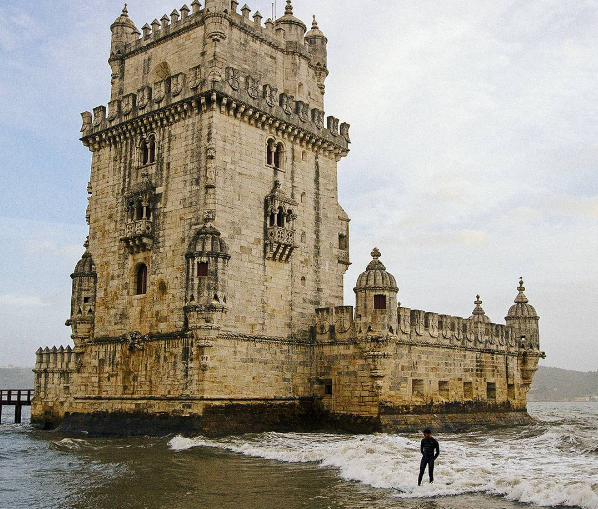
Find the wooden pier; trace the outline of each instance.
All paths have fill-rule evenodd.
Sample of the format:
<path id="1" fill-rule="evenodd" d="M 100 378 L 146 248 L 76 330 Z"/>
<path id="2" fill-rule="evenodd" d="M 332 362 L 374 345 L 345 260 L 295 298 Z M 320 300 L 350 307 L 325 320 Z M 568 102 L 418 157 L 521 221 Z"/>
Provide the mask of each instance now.
<path id="1" fill-rule="evenodd" d="M 17 424 L 21 424 L 22 406 L 31 406 L 31 400 L 34 393 L 34 389 L 20 389 L 4 390 L 0 389 L 0 424 L 2 417 L 2 410 L 4 406 L 15 406 L 15 417 L 14 422 Z"/>

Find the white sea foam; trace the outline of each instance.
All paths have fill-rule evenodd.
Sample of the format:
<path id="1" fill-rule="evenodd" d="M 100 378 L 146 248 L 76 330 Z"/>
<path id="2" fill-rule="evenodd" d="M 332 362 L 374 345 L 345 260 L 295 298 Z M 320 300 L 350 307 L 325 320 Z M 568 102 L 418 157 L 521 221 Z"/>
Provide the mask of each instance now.
<path id="1" fill-rule="evenodd" d="M 397 490 L 397 497 L 408 498 L 445 496 L 479 492 L 502 496 L 509 500 L 545 506 L 577 506 L 586 509 L 598 509 L 598 465 L 595 420 L 581 432 L 569 422 L 554 423 L 508 431 L 492 431 L 455 435 L 440 435 L 441 455 L 436 464 L 436 483 L 417 486 L 417 476 L 419 465 L 419 437 L 383 434 L 364 436 L 323 434 L 268 433 L 215 440 L 177 436 L 168 443 L 173 450 L 180 451 L 198 447 L 218 448 L 255 457 L 288 462 L 314 462 L 324 467 L 335 468 L 343 478 L 368 484 L 374 487 Z"/>

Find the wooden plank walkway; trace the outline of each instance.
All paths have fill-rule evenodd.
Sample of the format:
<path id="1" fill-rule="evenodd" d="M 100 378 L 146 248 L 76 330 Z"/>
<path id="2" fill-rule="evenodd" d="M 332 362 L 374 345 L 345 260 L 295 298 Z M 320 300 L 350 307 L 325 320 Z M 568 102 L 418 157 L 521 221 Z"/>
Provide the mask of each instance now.
<path id="1" fill-rule="evenodd" d="M 4 406 L 15 406 L 15 414 L 14 423 L 21 424 L 22 406 L 31 406 L 31 400 L 34 394 L 34 389 L 0 389 L 0 423 L 2 416 L 2 410 Z"/>

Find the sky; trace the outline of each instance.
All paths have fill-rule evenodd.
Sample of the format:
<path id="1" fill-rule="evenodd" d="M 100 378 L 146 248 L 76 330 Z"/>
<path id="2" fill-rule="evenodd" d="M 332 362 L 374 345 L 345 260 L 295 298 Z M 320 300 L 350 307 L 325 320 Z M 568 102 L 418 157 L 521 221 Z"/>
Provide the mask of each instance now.
<path id="1" fill-rule="evenodd" d="M 548 354 L 543 365 L 582 370 L 598 370 L 598 350 L 593 318 L 598 315 L 598 0 L 407 0 L 364 2 L 360 0 L 294 0 L 295 14 L 308 24 L 314 12 L 329 41 L 326 112 L 351 123 L 351 154 L 339 163 L 339 200 L 351 218 L 351 266 L 345 278 L 345 303 L 354 304 L 353 287 L 376 245 L 382 252 L 382 261 L 398 281 L 400 302 L 407 307 L 466 317 L 470 315 L 479 292 L 487 316 L 501 324 L 517 293 L 518 278 L 523 275 L 528 297 L 539 313 L 541 347 Z M 80 113 L 109 101 L 109 26 L 123 8 L 120 1 L 39 0 L 32 4 L 16 0 L 2 0 L 0 42 L 0 283 L 0 365 L 32 366 L 36 348 L 70 343 L 70 329 L 63 325 L 70 312 L 70 275 L 82 252 L 87 229 L 85 215 L 91 154 L 79 141 Z M 169 0 L 129 0 L 129 14 L 139 27 L 181 6 Z M 257 0 L 248 6 L 269 17 L 272 1 Z M 278 12 L 283 13 L 283 2 L 278 0 Z"/>

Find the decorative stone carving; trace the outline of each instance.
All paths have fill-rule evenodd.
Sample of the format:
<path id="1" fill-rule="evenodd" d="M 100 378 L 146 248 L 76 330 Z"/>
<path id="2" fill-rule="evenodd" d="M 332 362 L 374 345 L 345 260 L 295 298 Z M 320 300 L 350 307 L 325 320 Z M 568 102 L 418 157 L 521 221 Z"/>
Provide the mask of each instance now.
<path id="1" fill-rule="evenodd" d="M 110 101 L 108 104 L 108 114 L 107 119 L 111 122 L 115 120 L 118 116 L 120 112 L 120 100 L 116 100 Z"/>
<path id="2" fill-rule="evenodd" d="M 259 97 L 259 80 L 250 76 L 246 76 L 246 89 L 248 94 L 251 98 L 256 99 Z"/>
<path id="3" fill-rule="evenodd" d="M 171 77 L 171 93 L 173 97 L 178 96 L 182 91 L 184 87 L 185 75 L 184 73 L 178 73 Z"/>
<path id="4" fill-rule="evenodd" d="M 349 132 L 350 128 L 350 124 L 349 124 L 345 122 L 340 125 L 340 133 L 347 143 L 351 143 Z"/>
<path id="5" fill-rule="evenodd" d="M 274 107 L 276 104 L 278 93 L 278 89 L 273 87 L 266 83 L 263 87 L 263 96 L 266 102 L 270 107 Z"/>
<path id="6" fill-rule="evenodd" d="M 197 65 L 199 66 L 195 66 L 190 69 L 190 79 L 189 86 L 191 89 L 195 89 L 199 87 L 201 84 L 201 66 Z"/>
<path id="7" fill-rule="evenodd" d="M 272 191 L 266 198 L 266 258 L 277 261 L 288 262 L 294 250 L 297 246 L 295 238 L 296 233 L 295 228 L 295 221 L 297 218 L 295 211 L 298 205 L 296 201 L 290 198 L 282 191 L 280 182 L 277 180 Z"/>
<path id="8" fill-rule="evenodd" d="M 155 83 L 154 84 L 154 94 L 153 99 L 155 103 L 160 103 L 165 98 L 167 91 L 167 85 L 166 80 L 162 80 Z"/>
<path id="9" fill-rule="evenodd" d="M 292 102 L 293 104 L 293 97 L 288 95 L 284 93 L 283 93 L 281 94 L 280 95 L 280 100 L 279 104 L 282 108 L 285 114 L 290 115 L 293 113 Z"/>
<path id="10" fill-rule="evenodd" d="M 226 67 L 226 80 L 230 87 L 235 91 L 239 90 L 240 86 L 240 73 L 238 69 L 231 67 Z"/>
<path id="11" fill-rule="evenodd" d="M 152 90 L 150 86 L 145 86 L 138 90 L 137 98 L 138 96 L 138 109 L 145 109 L 149 104 L 152 98 Z"/>
<path id="12" fill-rule="evenodd" d="M 126 215 L 124 232 L 120 239 L 125 245 L 127 249 L 131 254 L 149 250 L 152 248 L 154 240 L 154 209 L 156 201 L 155 194 L 155 188 L 149 181 L 145 181 L 125 195 L 125 207 Z"/>
<path id="13" fill-rule="evenodd" d="M 121 107 L 122 105 L 122 114 L 125 115 L 129 115 L 133 110 L 135 106 L 136 102 L 136 94 L 131 93 L 133 94 L 128 94 L 123 97 Z"/>
<path id="14" fill-rule="evenodd" d="M 414 330 L 417 336 L 423 336 L 425 331 L 424 322 L 424 318 L 425 312 L 420 310 L 411 310 L 411 322 Z"/>
<path id="15" fill-rule="evenodd" d="M 411 329 L 411 320 L 410 316 L 412 311 L 408 308 L 399 307 L 399 321 L 400 331 L 404 334 L 410 335 Z"/>
<path id="16" fill-rule="evenodd" d="M 428 331 L 431 337 L 434 338 L 438 338 L 439 336 L 438 323 L 438 315 L 435 313 L 426 313 L 426 317 L 428 325 Z"/>
<path id="17" fill-rule="evenodd" d="M 106 107 L 104 106 L 99 106 L 93 109 L 93 115 L 94 120 L 93 121 L 93 127 L 99 127 L 106 119 Z"/>
<path id="18" fill-rule="evenodd" d="M 327 119 L 327 127 L 333 136 L 338 136 L 339 134 L 339 122 L 340 122 L 338 118 L 331 116 L 330 115 Z"/>
<path id="19" fill-rule="evenodd" d="M 82 126 L 80 132 L 84 135 L 82 136 L 86 136 L 88 132 L 92 129 L 93 125 L 92 124 L 92 116 L 91 112 L 87 111 L 81 113 L 82 121 Z"/>
<path id="20" fill-rule="evenodd" d="M 325 112 L 320 110 L 316 108 L 312 109 L 312 120 L 314 123 L 317 129 L 323 129 L 324 126 Z"/>
<path id="21" fill-rule="evenodd" d="M 302 101 L 297 101 L 296 104 L 296 110 L 297 114 L 302 122 L 307 122 L 309 119 L 309 105 L 306 103 Z"/>

